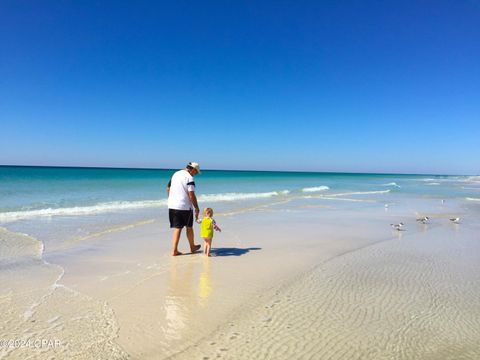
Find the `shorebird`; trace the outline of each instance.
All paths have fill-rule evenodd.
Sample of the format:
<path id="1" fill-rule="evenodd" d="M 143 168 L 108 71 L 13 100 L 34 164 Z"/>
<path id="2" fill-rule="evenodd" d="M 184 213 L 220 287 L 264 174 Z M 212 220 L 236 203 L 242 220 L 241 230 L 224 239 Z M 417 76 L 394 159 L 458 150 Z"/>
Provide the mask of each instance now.
<path id="1" fill-rule="evenodd" d="M 460 222 L 460 218 L 458 217 L 454 218 L 450 218 L 450 222 L 451 221 L 454 223 L 458 224 Z"/>
<path id="2" fill-rule="evenodd" d="M 428 216 L 425 216 L 421 218 L 417 218 L 416 221 L 418 222 L 422 222 L 423 224 L 427 224 L 430 219 Z"/>
<path id="3" fill-rule="evenodd" d="M 390 224 L 390 226 L 394 229 L 398 231 L 402 231 L 402 226 L 403 228 L 404 224 L 405 223 L 401 222 L 397 224 Z"/>

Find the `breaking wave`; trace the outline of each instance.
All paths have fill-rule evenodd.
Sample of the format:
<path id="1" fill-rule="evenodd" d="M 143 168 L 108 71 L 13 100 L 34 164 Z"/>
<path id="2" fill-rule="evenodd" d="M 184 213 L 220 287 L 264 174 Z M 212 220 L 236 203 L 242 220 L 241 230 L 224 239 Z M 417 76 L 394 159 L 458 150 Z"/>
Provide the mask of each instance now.
<path id="1" fill-rule="evenodd" d="M 470 176 L 466 178 L 466 181 L 469 182 L 476 183 L 480 183 L 480 176 Z"/>
<path id="2" fill-rule="evenodd" d="M 388 189 L 390 190 L 373 191 L 357 192 L 340 193 L 336 194 L 330 194 L 327 196 L 332 197 L 346 196 L 355 195 L 359 195 L 378 194 L 383 194 L 388 193 L 392 190 Z"/>
<path id="3" fill-rule="evenodd" d="M 304 188 L 303 187 L 302 192 L 314 192 L 325 191 L 331 189 L 327 186 L 318 186 L 316 187 L 310 187 Z"/>
<path id="4" fill-rule="evenodd" d="M 269 198 L 274 196 L 285 195 L 289 193 L 288 189 L 281 191 L 277 191 L 257 193 L 230 193 L 214 194 L 210 194 L 200 195 L 198 198 L 199 201 L 208 201 L 212 202 L 229 201 L 244 200 L 264 198 Z"/>
<path id="5" fill-rule="evenodd" d="M 393 182 L 389 182 L 391 183 L 382 184 L 382 186 L 389 186 L 396 187 L 400 188 L 401 186 L 400 187 L 397 183 Z"/>
<path id="6" fill-rule="evenodd" d="M 158 200 L 122 201 L 106 202 L 88 206 L 83 206 L 35 209 L 12 211 L 0 213 L 0 222 L 10 222 L 19 220 L 36 218 L 41 217 L 66 216 L 77 216 L 92 215 L 127 210 L 131 210 L 153 208 L 158 208 L 167 206 L 167 199 L 162 199 Z M 231 193 L 211 194 L 199 195 L 198 201 L 219 202 L 245 200 L 267 198 L 289 194 L 287 189 L 282 191 L 277 191 L 257 193 Z"/>

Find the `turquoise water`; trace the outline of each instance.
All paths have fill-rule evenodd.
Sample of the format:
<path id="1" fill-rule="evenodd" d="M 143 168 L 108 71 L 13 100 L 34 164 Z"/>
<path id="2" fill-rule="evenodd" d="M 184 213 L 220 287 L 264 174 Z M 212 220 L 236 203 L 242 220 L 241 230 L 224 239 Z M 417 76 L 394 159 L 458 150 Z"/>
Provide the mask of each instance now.
<path id="1" fill-rule="evenodd" d="M 0 166 L 0 222 L 40 216 L 71 215 L 78 216 L 142 208 L 166 207 L 166 184 L 175 170 L 90 168 L 29 167 Z M 197 194 L 203 203 L 228 202 L 238 203 L 251 200 L 299 195 L 310 196 L 319 194 L 323 196 L 362 195 L 350 193 L 376 193 L 403 196 L 450 198 L 462 198 L 476 201 L 480 196 L 479 190 L 480 178 L 469 176 L 455 176 L 379 174 L 321 173 L 234 171 L 224 171 L 206 170 L 196 177 Z"/>

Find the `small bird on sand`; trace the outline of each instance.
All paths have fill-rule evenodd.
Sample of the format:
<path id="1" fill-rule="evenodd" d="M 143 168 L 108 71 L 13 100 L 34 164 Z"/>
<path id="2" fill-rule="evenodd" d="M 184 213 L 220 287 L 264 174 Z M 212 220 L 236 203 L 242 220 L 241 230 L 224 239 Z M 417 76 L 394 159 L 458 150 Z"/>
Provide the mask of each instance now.
<path id="1" fill-rule="evenodd" d="M 430 219 L 428 216 L 423 216 L 425 217 L 417 218 L 416 221 L 418 222 L 422 222 L 423 224 L 427 224 Z"/>
<path id="2" fill-rule="evenodd" d="M 450 222 L 451 221 L 454 223 L 458 224 L 460 222 L 460 218 L 458 217 L 454 218 L 450 218 Z"/>
<path id="3" fill-rule="evenodd" d="M 405 223 L 401 222 L 397 224 L 390 224 L 390 226 L 394 229 L 398 231 L 402 231 L 402 226 L 403 228 L 404 224 Z"/>

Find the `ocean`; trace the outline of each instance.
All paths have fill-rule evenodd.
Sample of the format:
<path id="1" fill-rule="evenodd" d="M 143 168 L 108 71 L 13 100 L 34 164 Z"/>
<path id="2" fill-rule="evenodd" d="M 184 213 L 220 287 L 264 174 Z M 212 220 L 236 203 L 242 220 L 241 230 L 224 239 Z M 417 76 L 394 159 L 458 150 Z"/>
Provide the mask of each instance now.
<path id="1" fill-rule="evenodd" d="M 167 199 L 166 186 L 175 169 L 131 169 L 1 166 L 0 171 L 0 226 L 16 233 L 27 234 L 41 241 L 44 256 L 74 247 L 80 239 L 138 223 L 167 218 Z M 212 207 L 217 215 L 235 215 L 280 203 L 295 203 L 311 200 L 319 201 L 324 204 L 346 207 L 353 206 L 357 209 L 381 206 L 407 209 L 415 204 L 416 209 L 426 212 L 437 210 L 433 204 L 448 201 L 451 209 L 454 199 L 456 208 L 469 206 L 477 210 L 480 203 L 480 177 L 429 175 L 283 172 L 237 171 L 205 170 L 195 178 L 197 197 L 201 208 Z M 421 200 L 431 199 L 435 202 L 426 202 Z"/>
<path id="2" fill-rule="evenodd" d="M 81 216 L 150 208 L 165 208 L 167 200 L 166 185 L 175 170 L 165 169 L 133 169 L 0 166 L 0 224 L 25 219 L 54 216 Z M 206 170 L 196 177 L 197 195 L 201 206 L 210 206 L 217 203 L 234 203 L 239 205 L 243 202 L 258 199 L 267 199 L 274 200 L 279 198 L 318 195 L 325 197 L 366 194 L 370 193 L 432 197 L 445 199 L 458 198 L 470 199 L 474 201 L 479 199 L 478 187 L 480 177 L 464 176 L 332 173 L 233 171 Z"/>

